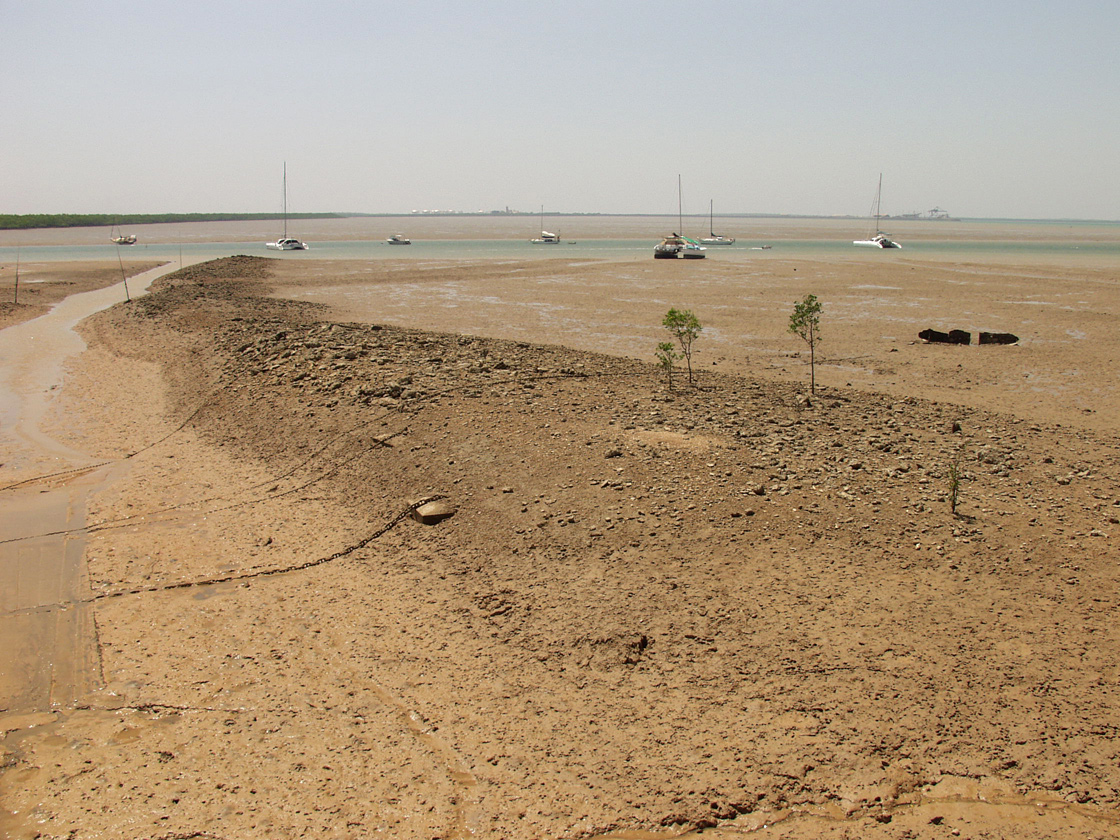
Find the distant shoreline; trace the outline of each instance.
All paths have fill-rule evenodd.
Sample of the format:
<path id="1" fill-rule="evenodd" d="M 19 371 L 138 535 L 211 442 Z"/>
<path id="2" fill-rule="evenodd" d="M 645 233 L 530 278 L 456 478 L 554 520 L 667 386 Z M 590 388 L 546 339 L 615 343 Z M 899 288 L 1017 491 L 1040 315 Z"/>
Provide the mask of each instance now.
<path id="1" fill-rule="evenodd" d="M 193 222 L 254 221 L 280 220 L 284 218 L 283 213 L 181 213 L 112 215 L 108 214 L 59 214 L 0 214 L 0 230 L 47 229 L 59 228 L 121 226 Z M 294 214 L 288 213 L 288 219 L 320 219 L 343 218 L 355 214 L 337 213 L 312 213 Z"/>
<path id="2" fill-rule="evenodd" d="M 283 213 L 184 213 L 111 215 L 107 214 L 61 214 L 0 214 L 0 230 L 62 229 L 80 227 L 101 227 L 203 222 L 244 221 L 268 221 L 284 219 Z M 337 212 L 288 214 L 288 221 L 300 220 L 359 218 L 391 218 L 396 219 L 454 217 L 538 217 L 540 212 L 511 210 L 495 211 L 461 211 L 442 210 L 387 213 Z M 1120 220 L 1059 218 L 1055 219 L 1038 219 L 955 217 L 943 219 L 909 218 L 902 216 L 882 216 L 883 220 L 893 224 L 901 222 L 991 223 L 996 222 L 1031 224 L 1079 224 L 1120 225 Z M 720 219 L 782 219 L 805 220 L 860 220 L 865 217 L 854 215 L 786 214 L 776 213 L 730 213 L 720 213 Z M 580 217 L 659 218 L 673 214 L 659 213 L 554 212 L 542 214 L 550 218 Z M 705 213 L 684 213 L 685 218 L 707 218 Z"/>

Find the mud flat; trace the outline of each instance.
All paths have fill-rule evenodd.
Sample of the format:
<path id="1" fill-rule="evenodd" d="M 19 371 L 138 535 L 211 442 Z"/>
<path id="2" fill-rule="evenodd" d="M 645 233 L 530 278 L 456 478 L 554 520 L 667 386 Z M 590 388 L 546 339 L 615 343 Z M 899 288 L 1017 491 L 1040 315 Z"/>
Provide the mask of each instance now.
<path id="1" fill-rule="evenodd" d="M 1095 370 L 1119 297 L 1106 276 L 1083 278 L 1093 352 L 1074 339 L 1041 345 L 1068 327 L 1063 306 L 1030 307 L 1038 331 L 1023 330 L 1009 301 L 1065 290 L 1021 273 L 982 275 L 988 291 L 930 292 L 961 266 L 904 287 L 925 300 L 919 314 L 901 320 L 889 287 L 902 287 L 898 269 L 782 262 L 728 290 L 732 275 L 629 266 L 388 265 L 382 278 L 357 265 L 292 268 L 277 261 L 238 257 L 171 275 L 163 291 L 92 317 L 81 328 L 89 345 L 53 403 L 52 437 L 97 459 L 128 462 L 119 479 L 90 499 L 84 554 L 101 680 L 75 701 L 7 711 L 2 794 L 12 837 L 667 837 L 710 826 L 709 837 L 1113 837 L 1118 829 L 1120 684 L 1115 533 L 1120 521 L 1114 381 L 1023 397 L 1014 384 L 1023 371 Z M 649 360 L 661 314 L 671 305 L 693 308 L 708 327 L 697 347 L 695 384 L 670 390 Z M 792 301 L 811 290 L 825 302 L 828 353 L 820 393 L 805 398 L 806 371 L 783 328 Z M 923 326 L 974 327 L 991 319 L 1025 340 L 1015 348 L 941 348 L 909 343 Z M 408 512 L 436 496 L 453 507 L 453 516 L 425 525 Z M 948 503 L 952 465 L 964 476 L 956 516 Z"/>
<path id="2" fill-rule="evenodd" d="M 84 262 L 62 263 L 26 261 L 19 265 L 9 264 L 0 266 L 0 285 L 3 289 L 4 300 L 0 302 L 0 329 L 43 315 L 55 304 L 69 296 L 121 283 L 123 277 L 134 277 L 153 269 L 158 264 L 150 261 L 130 261 L 111 266 L 101 262 Z"/>

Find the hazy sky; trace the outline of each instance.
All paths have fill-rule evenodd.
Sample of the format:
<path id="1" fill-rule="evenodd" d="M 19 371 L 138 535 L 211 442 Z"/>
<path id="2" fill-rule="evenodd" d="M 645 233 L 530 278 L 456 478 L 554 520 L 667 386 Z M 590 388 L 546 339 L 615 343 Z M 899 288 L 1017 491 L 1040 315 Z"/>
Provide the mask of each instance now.
<path id="1" fill-rule="evenodd" d="M 895 214 L 941 207 L 960 217 L 1120 219 L 1120 3 L 1116 0 L 904 0 L 583 1 L 246 2 L 163 2 L 107 3 L 0 0 L 0 212 L 278 212 L 285 160 L 291 211 L 408 212 L 415 209 L 546 209 L 559 212 L 676 213 L 678 172 L 683 178 L 685 212 L 729 212 L 866 215 L 883 172 L 882 211 Z"/>

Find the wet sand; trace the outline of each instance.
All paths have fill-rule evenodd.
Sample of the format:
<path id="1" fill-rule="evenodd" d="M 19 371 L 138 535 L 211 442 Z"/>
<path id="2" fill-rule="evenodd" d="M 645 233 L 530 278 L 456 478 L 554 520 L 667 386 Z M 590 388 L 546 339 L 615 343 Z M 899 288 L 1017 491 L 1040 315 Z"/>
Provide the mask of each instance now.
<path id="1" fill-rule="evenodd" d="M 823 302 L 820 383 L 1013 412 L 1024 417 L 1106 431 L 1120 430 L 1116 412 L 1107 409 L 1120 398 L 1114 369 L 1120 357 L 1116 268 L 931 262 L 877 251 L 843 260 L 791 260 L 773 256 L 682 262 L 593 263 L 555 260 L 479 265 L 434 262 L 419 267 L 409 262 L 282 264 L 275 269 L 276 296 L 330 305 L 335 318 L 555 344 L 652 361 L 654 347 L 666 336 L 659 322 L 670 307 L 695 311 L 705 330 L 697 344 L 697 362 L 707 369 L 796 383 L 807 380 L 805 347 L 787 330 L 793 303 L 811 292 Z M 972 347 L 927 345 L 917 335 L 924 329 L 970 331 Z M 1014 333 L 1020 340 L 1014 347 L 976 346 L 981 331 Z"/>
<path id="2" fill-rule="evenodd" d="M 129 260 L 115 265 L 93 262 L 52 263 L 46 262 L 22 262 L 19 266 L 18 290 L 15 264 L 4 265 L 0 274 L 0 283 L 4 291 L 4 299 L 0 303 L 0 329 L 38 317 L 46 313 L 51 307 L 69 296 L 122 283 L 122 274 L 126 278 L 142 274 L 155 266 L 156 262 Z"/>
<path id="3" fill-rule="evenodd" d="M 1110 837 L 1118 826 L 1120 643 L 1115 633 L 1117 485 L 1115 334 L 1120 298 L 1110 270 L 853 260 L 834 263 L 769 259 L 762 265 L 531 262 L 342 264 L 247 260 L 182 273 L 169 290 L 91 318 L 81 329 L 90 346 L 72 367 L 44 425 L 57 444 L 118 465 L 119 476 L 90 500 L 85 552 L 100 683 L 78 699 L 20 701 L 7 709 L 3 795 L 11 836 L 662 837 L 709 825 L 713 837 Z M 650 362 L 668 306 L 692 308 L 705 326 L 694 357 L 699 382 L 670 392 Z M 825 303 L 821 394 L 806 399 L 804 354 L 784 328 L 793 301 L 811 290 Z M 940 347 L 914 341 L 924 326 L 1017 332 L 1018 347 Z M 405 515 L 414 501 L 438 494 L 457 507 L 453 517 L 427 526 Z M 948 511 L 948 464 L 965 473 L 959 516 Z"/>

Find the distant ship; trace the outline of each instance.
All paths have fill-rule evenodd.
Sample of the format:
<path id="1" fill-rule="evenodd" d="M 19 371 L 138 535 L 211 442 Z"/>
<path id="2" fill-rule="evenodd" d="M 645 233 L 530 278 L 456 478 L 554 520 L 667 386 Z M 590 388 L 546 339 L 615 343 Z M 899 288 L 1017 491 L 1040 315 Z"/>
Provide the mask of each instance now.
<path id="1" fill-rule="evenodd" d="M 960 221 L 952 217 L 949 213 L 940 208 L 936 207 L 924 213 L 912 213 L 902 214 L 894 218 L 905 220 L 920 220 L 943 221 Z M 892 218 L 888 216 L 883 218 Z"/>

